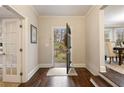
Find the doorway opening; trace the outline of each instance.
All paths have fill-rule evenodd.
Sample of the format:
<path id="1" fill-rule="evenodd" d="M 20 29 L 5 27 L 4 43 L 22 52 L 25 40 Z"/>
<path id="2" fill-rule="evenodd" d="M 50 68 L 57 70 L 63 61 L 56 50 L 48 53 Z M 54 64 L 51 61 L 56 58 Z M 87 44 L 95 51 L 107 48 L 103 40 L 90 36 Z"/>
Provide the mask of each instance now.
<path id="1" fill-rule="evenodd" d="M 73 68 L 71 64 L 72 64 L 71 53 L 71 47 L 72 49 L 71 42 L 71 29 L 69 25 L 68 24 L 67 22 L 66 24 L 66 28 L 60 28 L 62 27 L 56 28 L 55 27 L 53 31 L 54 35 L 51 36 L 55 39 L 52 39 L 53 47 L 54 47 L 53 50 L 55 51 L 51 52 L 55 54 L 53 56 L 54 62 L 53 60 L 54 66 L 54 68 L 50 68 L 47 74 L 47 76 L 69 76 L 67 75 L 73 76 L 77 76 L 76 70 Z"/>
<path id="2" fill-rule="evenodd" d="M 67 62 L 66 57 L 66 47 L 64 43 L 65 33 L 66 35 L 66 29 L 63 27 L 64 28 L 60 27 L 61 28 L 57 27 L 59 28 L 54 28 L 54 42 L 53 40 L 54 44 L 54 67 L 66 67 L 66 60 Z"/>
<path id="3" fill-rule="evenodd" d="M 124 6 L 110 6 L 112 5 L 109 6 L 104 9 L 105 13 L 105 19 L 104 30 L 105 46 L 104 51 L 105 49 L 105 63 L 106 67 L 113 70 L 118 72 L 122 74 L 124 74 L 124 25 L 123 27 L 124 23 L 124 17 L 123 19 L 124 12 L 122 11 L 124 8 Z"/>

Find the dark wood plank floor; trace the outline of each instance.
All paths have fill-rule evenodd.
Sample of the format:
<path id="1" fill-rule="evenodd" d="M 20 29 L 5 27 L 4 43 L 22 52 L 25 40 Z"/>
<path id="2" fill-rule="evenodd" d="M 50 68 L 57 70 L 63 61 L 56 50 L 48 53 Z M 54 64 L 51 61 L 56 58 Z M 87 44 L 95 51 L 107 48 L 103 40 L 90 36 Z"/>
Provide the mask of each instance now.
<path id="1" fill-rule="evenodd" d="M 100 73 L 103 75 L 107 78 L 113 82 L 117 85 L 121 87 L 124 87 L 124 74 L 119 73 L 111 69 L 107 68 L 107 72 L 105 73 Z"/>
<path id="2" fill-rule="evenodd" d="M 111 85 L 102 78 L 99 76 L 93 76 L 92 79 L 97 85 L 99 87 L 113 87 Z"/>
<path id="3" fill-rule="evenodd" d="M 86 69 L 84 68 L 76 68 L 76 72 L 78 73 L 78 76 L 49 76 L 51 77 L 46 76 L 47 73 L 49 69 L 48 68 L 44 69 L 46 68 L 42 69 L 44 68 L 40 69 L 39 69 L 33 77 L 26 83 L 20 85 L 20 87 L 93 87 L 93 85 L 90 81 L 90 77 L 94 76 Z"/>

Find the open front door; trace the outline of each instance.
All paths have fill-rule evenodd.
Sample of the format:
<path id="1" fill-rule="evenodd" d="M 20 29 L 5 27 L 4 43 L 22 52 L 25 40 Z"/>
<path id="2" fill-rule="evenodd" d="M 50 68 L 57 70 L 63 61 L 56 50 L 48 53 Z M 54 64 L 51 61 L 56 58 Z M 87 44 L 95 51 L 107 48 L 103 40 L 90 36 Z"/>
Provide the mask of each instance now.
<path id="1" fill-rule="evenodd" d="M 69 73 L 71 62 L 71 30 L 68 24 L 66 24 L 66 38 L 67 42 L 66 40 L 67 52 L 67 65 L 66 63 L 67 71 L 67 75 Z"/>
<path id="2" fill-rule="evenodd" d="M 3 27 L 2 35 L 3 39 L 2 37 L 3 45 L 3 81 L 6 82 L 21 82 L 20 70 L 21 64 L 21 54 L 20 50 L 21 46 L 21 37 L 20 24 L 20 20 L 16 19 L 6 19 L 2 21 L 2 29 Z"/>

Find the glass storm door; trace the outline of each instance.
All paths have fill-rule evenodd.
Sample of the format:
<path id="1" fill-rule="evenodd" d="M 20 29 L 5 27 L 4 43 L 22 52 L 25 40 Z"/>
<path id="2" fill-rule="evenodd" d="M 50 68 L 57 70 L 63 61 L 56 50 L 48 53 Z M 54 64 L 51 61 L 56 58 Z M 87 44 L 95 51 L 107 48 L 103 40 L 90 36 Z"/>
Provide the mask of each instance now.
<path id="1" fill-rule="evenodd" d="M 67 69 L 67 73 L 68 75 L 71 65 L 70 67 L 71 63 L 71 30 L 68 24 L 66 24 L 66 38 L 67 42 L 66 40 L 67 44 L 66 42 L 67 50 L 67 64 L 66 65 Z"/>
<path id="2" fill-rule="evenodd" d="M 2 37 L 3 45 L 3 81 L 8 82 L 21 82 L 20 70 L 21 64 L 21 52 L 18 50 L 20 50 L 21 42 L 21 35 L 20 24 L 20 20 L 16 19 L 6 19 L 2 21 L 2 26 L 3 30 L 2 35 L 3 39 Z"/>

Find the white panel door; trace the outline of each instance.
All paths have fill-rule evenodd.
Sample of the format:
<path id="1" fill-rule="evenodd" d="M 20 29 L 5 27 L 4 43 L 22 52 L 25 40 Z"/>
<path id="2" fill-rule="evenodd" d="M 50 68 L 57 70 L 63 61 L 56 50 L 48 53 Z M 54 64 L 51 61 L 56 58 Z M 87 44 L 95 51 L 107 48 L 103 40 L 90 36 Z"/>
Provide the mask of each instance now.
<path id="1" fill-rule="evenodd" d="M 3 67 L 4 65 L 3 70 L 3 81 L 8 82 L 21 82 L 20 70 L 21 64 L 21 54 L 20 50 L 21 46 L 21 30 L 19 26 L 20 24 L 20 20 L 16 19 L 6 19 L 2 21 L 2 26 L 3 30 L 2 34 L 3 48 Z"/>

